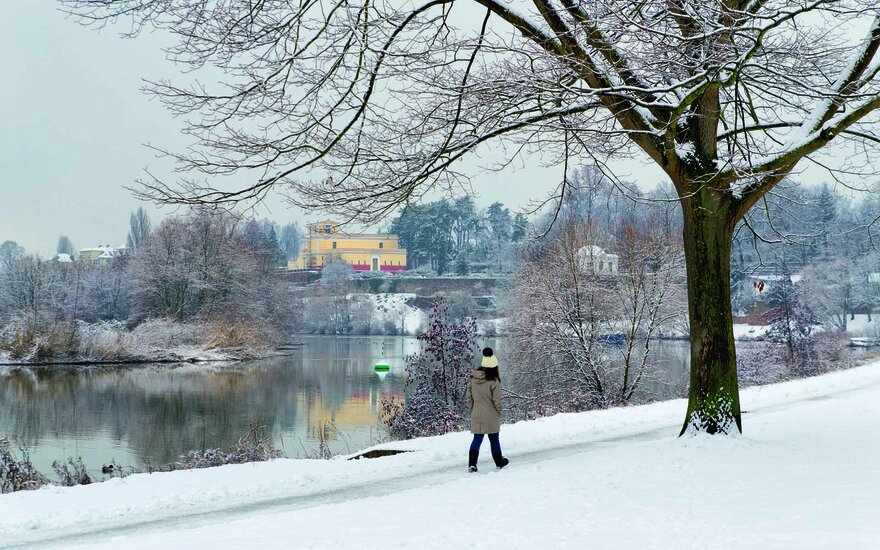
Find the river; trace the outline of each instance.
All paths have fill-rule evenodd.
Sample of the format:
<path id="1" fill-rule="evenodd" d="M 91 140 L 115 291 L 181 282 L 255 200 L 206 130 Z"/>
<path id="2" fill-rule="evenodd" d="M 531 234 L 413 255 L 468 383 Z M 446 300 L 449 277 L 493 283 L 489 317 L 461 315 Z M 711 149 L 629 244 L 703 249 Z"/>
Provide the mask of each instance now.
<path id="1" fill-rule="evenodd" d="M 304 336 L 302 349 L 287 356 L 234 364 L 199 364 L 77 368 L 60 366 L 0 371 L 0 436 L 18 435 L 27 446 L 38 469 L 49 472 L 53 460 L 79 456 L 92 472 L 111 461 L 140 469 L 162 466 L 174 461 L 186 450 L 210 447 L 230 448 L 253 425 L 266 426 L 278 446 L 290 457 L 314 455 L 321 440 L 335 453 L 353 452 L 383 438 L 377 417 L 383 399 L 402 398 L 405 378 L 404 357 L 419 349 L 419 341 L 410 337 L 336 337 Z M 659 342 L 657 359 L 663 366 L 664 378 L 646 384 L 658 398 L 680 395 L 687 380 L 687 342 Z M 387 374 L 376 374 L 373 366 L 383 354 L 392 367 Z M 503 365 L 503 341 L 494 343 Z"/>

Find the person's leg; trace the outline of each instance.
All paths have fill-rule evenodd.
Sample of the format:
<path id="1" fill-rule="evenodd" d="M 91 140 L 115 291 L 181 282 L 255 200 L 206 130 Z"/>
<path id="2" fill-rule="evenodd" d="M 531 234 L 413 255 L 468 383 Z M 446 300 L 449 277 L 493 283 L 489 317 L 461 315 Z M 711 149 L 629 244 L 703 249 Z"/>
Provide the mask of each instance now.
<path id="1" fill-rule="evenodd" d="M 491 452 L 493 456 L 501 456 L 502 454 L 499 437 L 499 433 L 488 434 L 490 444 Z"/>
<path id="2" fill-rule="evenodd" d="M 473 440 L 469 450 L 469 457 L 468 470 L 471 472 L 476 472 L 480 446 L 481 446 L 484 436 L 483 434 L 474 434 Z"/>
<path id="3" fill-rule="evenodd" d="M 498 468 L 502 468 L 509 464 L 509 460 L 507 458 L 503 457 L 500 445 L 499 433 L 489 434 L 490 446 L 494 462 Z"/>

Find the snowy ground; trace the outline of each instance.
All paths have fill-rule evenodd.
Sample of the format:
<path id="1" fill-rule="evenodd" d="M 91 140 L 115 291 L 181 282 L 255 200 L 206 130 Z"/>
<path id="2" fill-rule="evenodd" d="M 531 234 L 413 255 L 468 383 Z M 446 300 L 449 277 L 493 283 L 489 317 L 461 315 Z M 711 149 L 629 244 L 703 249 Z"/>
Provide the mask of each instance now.
<path id="1" fill-rule="evenodd" d="M 564 415 L 502 427 L 502 442 L 511 467 L 497 473 L 484 453 L 479 474 L 465 474 L 466 432 L 382 446 L 417 451 L 376 460 L 278 461 L 201 470 L 137 476 L 85 487 L 57 488 L 0 496 L 0 547 L 117 549 L 124 548 L 420 548 L 666 548 L 735 549 L 877 548 L 880 543 L 880 459 L 880 362 L 811 379 L 743 390 L 745 435 L 736 437 L 676 437 L 685 404 L 680 400 L 628 408 Z"/>

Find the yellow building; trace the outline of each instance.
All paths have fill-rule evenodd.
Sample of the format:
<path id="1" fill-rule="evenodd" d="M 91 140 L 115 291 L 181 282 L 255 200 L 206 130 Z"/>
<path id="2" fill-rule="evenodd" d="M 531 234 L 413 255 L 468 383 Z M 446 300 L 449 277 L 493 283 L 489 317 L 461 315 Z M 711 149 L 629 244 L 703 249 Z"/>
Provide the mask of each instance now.
<path id="1" fill-rule="evenodd" d="M 308 225 L 308 233 L 305 238 L 303 247 L 298 259 L 290 263 L 288 268 L 316 270 L 336 261 L 343 261 L 349 264 L 357 271 L 402 271 L 407 269 L 406 260 L 406 250 L 398 247 L 398 236 L 391 234 L 352 234 L 341 231 L 339 224 L 330 220 L 326 220 Z"/>
<path id="2" fill-rule="evenodd" d="M 101 245 L 91 248 L 84 248 L 79 251 L 78 260 L 84 263 L 89 263 L 102 266 L 107 266 L 115 259 L 124 256 L 128 253 L 128 248 L 124 247 L 113 247 L 109 245 Z"/>

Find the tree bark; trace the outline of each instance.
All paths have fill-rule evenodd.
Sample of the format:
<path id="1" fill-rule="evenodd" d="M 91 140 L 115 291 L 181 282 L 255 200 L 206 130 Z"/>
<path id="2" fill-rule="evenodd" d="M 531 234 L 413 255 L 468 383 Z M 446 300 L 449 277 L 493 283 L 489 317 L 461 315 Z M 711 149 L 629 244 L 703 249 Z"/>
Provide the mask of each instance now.
<path id="1" fill-rule="evenodd" d="M 681 200 L 684 222 L 684 246 L 686 261 L 691 350 L 691 370 L 688 408 L 681 435 L 690 430 L 711 433 L 730 433 L 734 425 L 741 432 L 741 417 L 736 366 L 736 355 L 732 324 L 732 310 L 730 290 L 730 260 L 732 236 L 735 222 L 730 210 L 729 201 L 722 193 L 704 186 L 701 190 Z"/>

